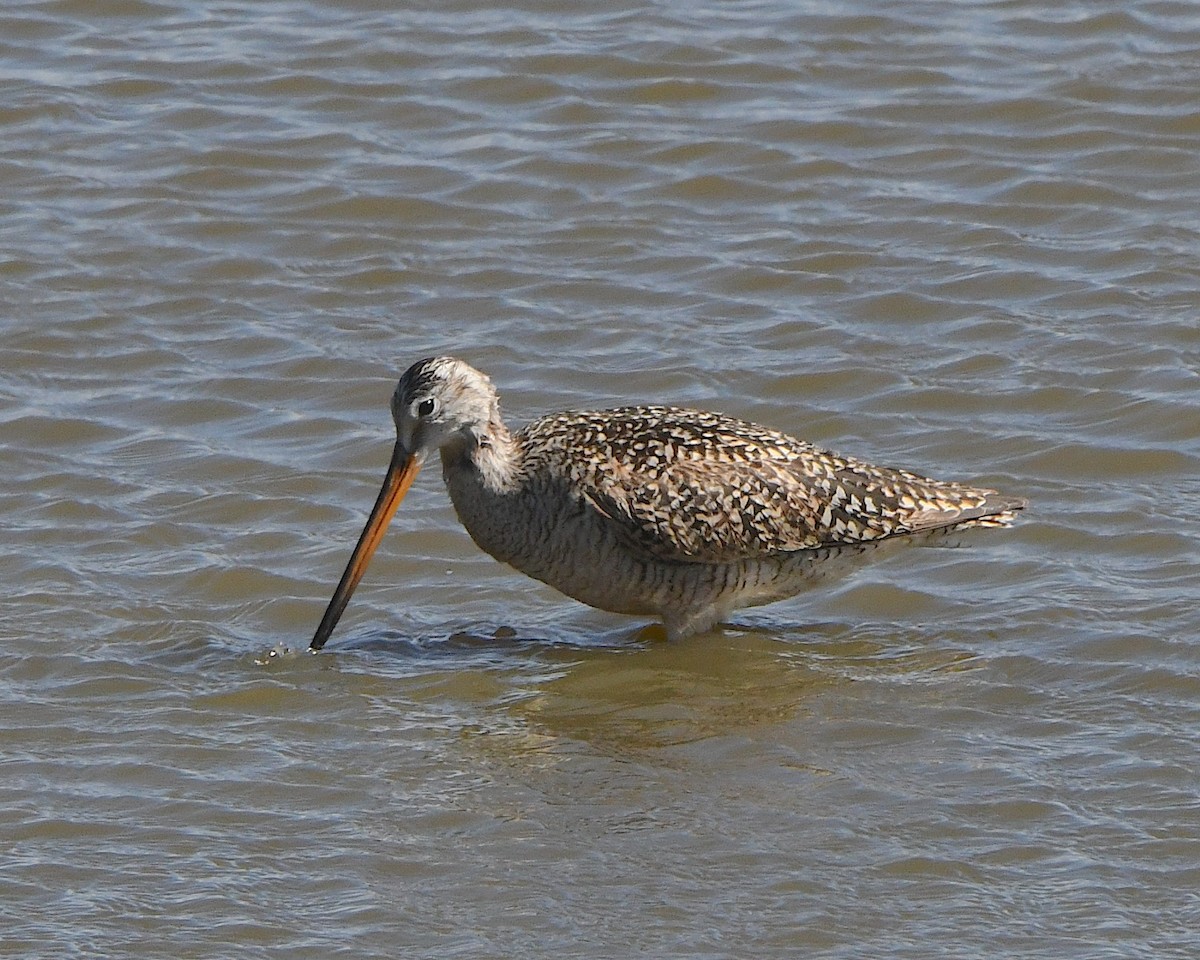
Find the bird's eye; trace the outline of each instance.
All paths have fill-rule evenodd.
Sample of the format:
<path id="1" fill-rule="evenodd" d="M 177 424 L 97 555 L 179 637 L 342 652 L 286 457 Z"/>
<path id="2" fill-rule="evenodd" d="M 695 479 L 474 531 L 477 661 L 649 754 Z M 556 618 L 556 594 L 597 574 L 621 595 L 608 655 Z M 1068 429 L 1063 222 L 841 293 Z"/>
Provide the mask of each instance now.
<path id="1" fill-rule="evenodd" d="M 417 414 L 421 417 L 427 417 L 433 413 L 436 405 L 432 398 L 426 398 L 419 403 L 417 407 Z"/>

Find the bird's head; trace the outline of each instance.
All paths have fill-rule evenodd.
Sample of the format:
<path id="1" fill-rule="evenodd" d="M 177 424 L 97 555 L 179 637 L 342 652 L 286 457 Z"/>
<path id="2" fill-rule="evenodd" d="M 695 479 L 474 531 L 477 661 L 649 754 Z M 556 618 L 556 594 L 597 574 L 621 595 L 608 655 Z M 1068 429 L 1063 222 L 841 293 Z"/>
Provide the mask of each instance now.
<path id="1" fill-rule="evenodd" d="M 397 443 L 408 455 L 423 460 L 434 450 L 473 446 L 486 437 L 488 426 L 499 418 L 497 395 L 489 377 L 462 361 L 449 357 L 436 357 L 419 361 L 408 369 L 401 378 L 392 397 L 391 409 L 397 432 Z"/>
<path id="2" fill-rule="evenodd" d="M 401 378 L 392 397 L 391 410 L 398 434 L 393 455 L 375 504 L 309 648 L 319 650 L 330 636 L 398 507 L 428 455 L 436 449 L 451 455 L 488 442 L 488 425 L 499 422 L 498 399 L 489 378 L 466 363 L 448 356 L 424 359 L 411 366 Z"/>

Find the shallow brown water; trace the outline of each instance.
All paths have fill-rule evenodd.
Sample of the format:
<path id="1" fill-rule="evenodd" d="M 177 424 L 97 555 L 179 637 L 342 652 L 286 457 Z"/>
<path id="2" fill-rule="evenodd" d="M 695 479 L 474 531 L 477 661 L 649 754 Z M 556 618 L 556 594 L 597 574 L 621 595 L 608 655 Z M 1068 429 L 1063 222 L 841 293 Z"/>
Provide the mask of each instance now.
<path id="1" fill-rule="evenodd" d="M 10 957 L 1194 957 L 1200 950 L 1200 549 L 1200 166 L 1200 16 L 1190 4 L 976 3 L 508 5 L 63 0 L 0 9 L 1 502 L 7 548 L 0 676 L 0 952 Z M 393 442 L 386 400 L 409 362 L 441 351 L 458 354 L 492 374 L 514 423 L 553 409 L 651 400 L 722 409 L 873 460 L 991 484 L 1034 501 L 1019 527 L 892 555 L 794 601 L 745 613 L 723 631 L 668 646 L 640 638 L 638 622 L 582 608 L 482 557 L 457 525 L 434 469 L 420 478 L 325 654 L 303 651 L 373 499 Z"/>

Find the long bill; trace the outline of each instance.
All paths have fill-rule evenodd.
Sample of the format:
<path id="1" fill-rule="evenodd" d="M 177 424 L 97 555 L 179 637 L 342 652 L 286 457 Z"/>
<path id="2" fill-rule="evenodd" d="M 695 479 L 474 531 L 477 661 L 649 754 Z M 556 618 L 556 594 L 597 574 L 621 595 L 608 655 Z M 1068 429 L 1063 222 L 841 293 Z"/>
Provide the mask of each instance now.
<path id="1" fill-rule="evenodd" d="M 311 642 L 310 649 L 317 650 L 322 648 L 331 634 L 363 575 L 374 552 L 384 535 L 389 523 L 420 469 L 424 458 L 406 451 L 398 441 L 396 446 L 378 497 L 342 576 Z"/>

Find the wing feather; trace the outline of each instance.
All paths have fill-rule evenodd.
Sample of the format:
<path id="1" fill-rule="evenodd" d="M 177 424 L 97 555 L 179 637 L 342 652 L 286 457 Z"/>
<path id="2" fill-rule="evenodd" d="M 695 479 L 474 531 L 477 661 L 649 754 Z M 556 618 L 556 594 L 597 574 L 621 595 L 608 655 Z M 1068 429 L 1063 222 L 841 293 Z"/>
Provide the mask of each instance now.
<path id="1" fill-rule="evenodd" d="M 540 422 L 547 451 L 562 450 L 562 441 L 576 454 L 552 457 L 586 505 L 609 523 L 630 549 L 659 560 L 717 563 L 855 543 L 977 522 L 1003 525 L 1025 502 L 989 490 L 936 481 L 902 470 L 878 467 L 816 447 L 786 435 L 731 418 L 695 411 L 651 407 L 566 415 Z M 578 453 L 581 445 L 592 454 L 581 462 Z"/>

